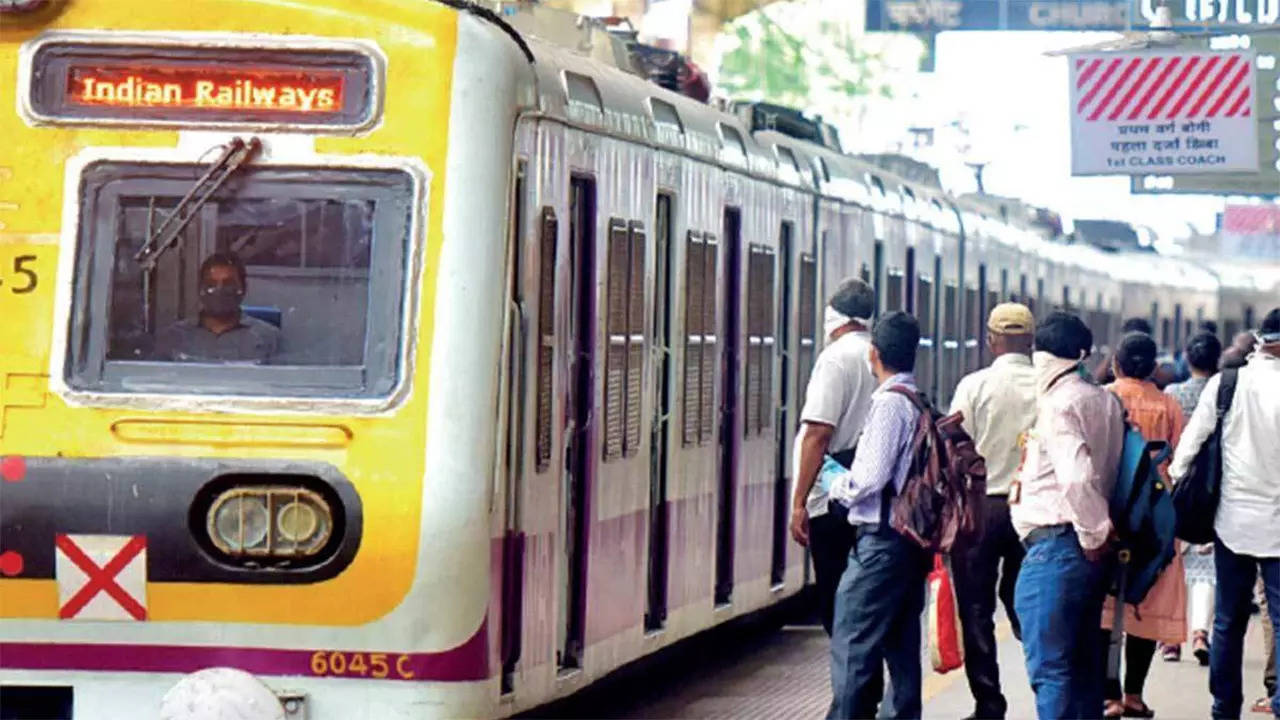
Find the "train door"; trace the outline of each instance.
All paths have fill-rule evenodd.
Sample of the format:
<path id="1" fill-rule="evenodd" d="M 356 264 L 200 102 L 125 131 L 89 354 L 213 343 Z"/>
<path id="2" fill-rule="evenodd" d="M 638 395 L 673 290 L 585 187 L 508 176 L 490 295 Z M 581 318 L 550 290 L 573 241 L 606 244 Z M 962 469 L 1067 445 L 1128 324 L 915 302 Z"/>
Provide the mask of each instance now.
<path id="1" fill-rule="evenodd" d="M 660 193 L 656 198 L 655 242 L 654 307 L 652 335 L 654 344 L 654 386 L 656 394 L 652 427 L 649 499 L 649 545 L 647 565 L 647 600 L 645 616 L 645 630 L 657 630 L 665 624 L 667 609 L 667 570 L 668 550 L 667 491 L 670 425 L 673 399 L 671 383 L 673 287 L 672 269 L 673 247 L 672 196 Z"/>
<path id="2" fill-rule="evenodd" d="M 778 586 L 784 582 L 786 565 L 786 546 L 788 531 L 788 504 L 789 411 L 792 366 L 790 352 L 790 332 L 792 276 L 792 247 L 793 225 L 785 221 L 782 225 L 777 258 L 779 265 L 776 271 L 781 278 L 775 335 L 780 365 L 779 369 L 781 381 L 776 411 L 775 436 L 776 453 L 773 537 L 771 573 L 771 585 Z M 766 347 L 765 362 L 773 362 Z"/>
<path id="3" fill-rule="evenodd" d="M 525 380 L 523 372 L 526 344 L 524 283 L 517 258 L 522 257 L 525 213 L 526 161 L 520 161 L 517 166 L 512 197 L 510 302 L 508 325 L 504 424 L 506 435 L 504 462 L 503 522 L 500 626 L 499 630 L 501 661 L 501 690 L 504 695 L 513 691 L 516 666 L 520 658 L 523 608 L 523 574 L 525 543 L 520 521 L 520 494 L 524 477 L 524 416 Z"/>
<path id="4" fill-rule="evenodd" d="M 719 489 L 716 543 L 716 566 L 714 600 L 716 605 L 729 604 L 733 585 L 735 492 L 739 443 L 737 435 L 738 393 L 739 382 L 738 369 L 740 333 L 741 221 L 741 211 L 736 208 L 726 208 L 724 212 L 723 238 L 725 264 L 723 304 L 724 312 L 721 327 L 721 401 L 719 423 Z"/>
<path id="5" fill-rule="evenodd" d="M 563 566 L 566 570 L 563 579 L 558 663 L 561 669 L 580 668 L 585 638 L 585 616 L 586 534 L 591 462 L 590 430 L 594 401 L 595 292 L 596 288 L 595 245 L 596 190 L 594 180 L 573 175 L 570 188 L 570 230 L 571 282 L 570 341 L 573 352 L 570 362 L 570 377 L 566 463 L 563 485 L 564 499 L 562 506 Z"/>

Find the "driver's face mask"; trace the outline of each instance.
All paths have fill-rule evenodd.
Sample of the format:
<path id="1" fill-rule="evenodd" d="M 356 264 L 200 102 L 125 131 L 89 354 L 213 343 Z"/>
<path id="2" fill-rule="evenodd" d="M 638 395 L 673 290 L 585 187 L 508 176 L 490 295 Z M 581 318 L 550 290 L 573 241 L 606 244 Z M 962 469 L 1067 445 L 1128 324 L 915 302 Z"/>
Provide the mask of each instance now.
<path id="1" fill-rule="evenodd" d="M 201 288 L 199 299 L 202 310 L 209 315 L 218 316 L 228 316 L 237 313 L 240 308 L 243 292 L 240 288 L 232 285 L 215 285 Z"/>

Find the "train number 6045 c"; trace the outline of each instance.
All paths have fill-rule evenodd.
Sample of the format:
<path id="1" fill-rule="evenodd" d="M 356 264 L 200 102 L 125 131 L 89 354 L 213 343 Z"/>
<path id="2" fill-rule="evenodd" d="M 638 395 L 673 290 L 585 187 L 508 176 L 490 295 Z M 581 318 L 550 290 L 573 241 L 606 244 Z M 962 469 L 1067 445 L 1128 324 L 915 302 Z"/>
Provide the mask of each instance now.
<path id="1" fill-rule="evenodd" d="M 327 651 L 321 650 L 313 653 L 310 660 L 310 671 L 316 676 L 365 677 L 380 679 L 391 677 L 408 680 L 415 677 L 414 671 L 410 669 L 410 656 L 405 654 L 391 655 L 387 653 L 374 653 Z"/>

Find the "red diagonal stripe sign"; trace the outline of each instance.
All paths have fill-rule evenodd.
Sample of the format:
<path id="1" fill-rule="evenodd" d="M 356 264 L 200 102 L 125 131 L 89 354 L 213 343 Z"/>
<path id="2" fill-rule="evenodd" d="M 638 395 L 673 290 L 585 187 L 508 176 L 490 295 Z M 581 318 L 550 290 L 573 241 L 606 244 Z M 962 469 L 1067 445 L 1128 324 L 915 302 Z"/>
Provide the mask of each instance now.
<path id="1" fill-rule="evenodd" d="M 102 536 L 57 534 L 55 544 L 59 556 L 58 579 L 61 600 L 59 619 L 123 619 L 146 620 L 145 593 L 145 536 Z M 85 612 L 101 593 L 115 604 L 98 601 L 93 612 Z M 91 555 L 106 558 L 105 562 L 96 561 Z M 122 583 L 122 577 L 127 570 L 129 578 Z"/>
<path id="2" fill-rule="evenodd" d="M 1252 51 L 1170 50 L 1146 50 L 1073 54 L 1068 65 L 1072 138 L 1072 168 L 1075 175 L 1116 174 L 1132 175 L 1256 171 L 1258 166 L 1258 128 L 1254 113 L 1256 73 L 1255 55 Z"/>

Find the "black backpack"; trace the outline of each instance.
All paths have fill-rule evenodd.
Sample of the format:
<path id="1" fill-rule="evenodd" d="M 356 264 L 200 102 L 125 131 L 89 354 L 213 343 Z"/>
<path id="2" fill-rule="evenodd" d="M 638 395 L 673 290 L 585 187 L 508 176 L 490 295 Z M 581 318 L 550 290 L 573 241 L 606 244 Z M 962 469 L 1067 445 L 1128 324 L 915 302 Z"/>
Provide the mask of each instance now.
<path id="1" fill-rule="evenodd" d="M 1175 485 L 1172 495 L 1176 516 L 1176 536 L 1180 539 L 1193 544 L 1211 543 L 1214 539 L 1214 526 L 1221 488 L 1222 469 L 1222 436 L 1225 417 L 1232 405 L 1238 374 L 1237 368 L 1222 371 L 1216 399 L 1216 423 L 1214 431 L 1206 440 L 1196 455 L 1190 472 Z"/>

